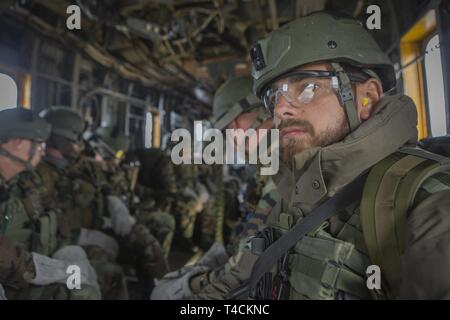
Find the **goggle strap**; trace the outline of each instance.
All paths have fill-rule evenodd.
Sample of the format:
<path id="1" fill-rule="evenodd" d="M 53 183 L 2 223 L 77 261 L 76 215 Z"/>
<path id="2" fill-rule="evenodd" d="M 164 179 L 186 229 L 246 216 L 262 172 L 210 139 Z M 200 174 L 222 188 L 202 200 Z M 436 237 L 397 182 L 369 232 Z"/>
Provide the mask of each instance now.
<path id="1" fill-rule="evenodd" d="M 260 108 L 260 110 L 257 117 L 250 128 L 255 129 L 256 129 L 265 121 L 271 117 L 271 116 L 267 111 L 265 108 Z"/>

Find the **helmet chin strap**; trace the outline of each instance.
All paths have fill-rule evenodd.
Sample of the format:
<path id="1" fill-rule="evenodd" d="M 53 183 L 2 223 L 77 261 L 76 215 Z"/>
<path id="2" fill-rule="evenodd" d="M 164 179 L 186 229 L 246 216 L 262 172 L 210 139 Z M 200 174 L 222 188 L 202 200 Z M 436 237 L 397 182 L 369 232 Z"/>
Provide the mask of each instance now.
<path id="1" fill-rule="evenodd" d="M 8 151 L 5 149 L 0 147 L 0 155 L 10 159 L 15 162 L 19 163 L 25 166 L 27 170 L 32 171 L 36 168 L 32 165 L 32 160 L 34 156 L 36 149 L 38 143 L 34 141 L 31 141 L 31 146 L 28 155 L 28 160 L 26 161 L 12 154 Z"/>
<path id="2" fill-rule="evenodd" d="M 336 73 L 339 81 L 338 95 L 340 102 L 341 106 L 344 108 L 349 126 L 351 132 L 355 131 L 359 126 L 361 122 L 358 115 L 357 108 L 354 97 L 353 91 L 350 80 L 348 76 L 340 64 L 334 62 L 330 64 Z"/>

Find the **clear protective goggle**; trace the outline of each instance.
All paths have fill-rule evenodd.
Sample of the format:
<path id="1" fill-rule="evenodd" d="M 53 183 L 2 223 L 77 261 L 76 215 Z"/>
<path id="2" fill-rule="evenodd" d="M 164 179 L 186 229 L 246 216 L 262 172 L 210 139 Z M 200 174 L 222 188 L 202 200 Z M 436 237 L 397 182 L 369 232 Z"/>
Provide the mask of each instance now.
<path id="1" fill-rule="evenodd" d="M 296 71 L 284 75 L 281 78 L 265 88 L 262 93 L 262 101 L 269 112 L 273 115 L 275 108 L 281 97 L 284 97 L 288 103 L 294 106 L 299 106 L 308 104 L 332 92 L 337 92 L 339 89 L 339 83 L 338 78 L 335 72 L 321 71 Z"/>

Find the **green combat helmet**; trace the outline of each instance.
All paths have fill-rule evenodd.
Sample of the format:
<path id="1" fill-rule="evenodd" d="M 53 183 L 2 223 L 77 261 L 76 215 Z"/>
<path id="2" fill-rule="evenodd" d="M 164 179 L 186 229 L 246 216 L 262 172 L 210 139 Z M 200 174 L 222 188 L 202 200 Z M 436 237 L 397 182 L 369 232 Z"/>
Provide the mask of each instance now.
<path id="1" fill-rule="evenodd" d="M 59 106 L 55 106 L 43 111 L 40 115 L 52 125 L 51 136 L 49 142 L 52 146 L 59 150 L 67 157 L 71 159 L 74 159 L 78 157 L 79 153 L 73 149 L 72 144 L 81 144 L 82 139 L 81 139 L 85 126 L 83 118 L 75 111 L 67 107 Z"/>
<path id="2" fill-rule="evenodd" d="M 0 147 L 0 154 L 13 160 L 14 161 L 22 163 L 29 170 L 33 169 L 31 162 L 36 150 L 37 144 L 41 143 L 47 140 L 50 134 L 51 127 L 49 123 L 33 114 L 32 111 L 22 108 L 13 108 L 0 111 L 0 145 L 11 139 L 22 139 L 31 140 L 32 142 L 27 162 L 11 154 L 6 150 Z"/>
<path id="3" fill-rule="evenodd" d="M 68 107 L 60 106 L 54 106 L 45 111 L 40 115 L 52 125 L 52 129 L 51 133 L 53 137 L 53 135 L 60 136 L 73 142 L 80 142 L 80 136 L 83 132 L 85 126 L 84 121 L 80 115 L 75 111 Z"/>
<path id="4" fill-rule="evenodd" d="M 225 129 L 229 124 L 232 121 L 244 112 L 252 111 L 257 108 L 260 108 L 260 113 L 258 119 L 253 123 L 252 128 L 254 129 L 260 126 L 262 122 L 263 122 L 271 116 L 264 110 L 262 102 L 252 93 L 252 77 L 238 77 L 230 79 L 220 86 L 215 95 L 213 103 L 213 113 L 212 122 L 215 128 L 221 130 Z"/>
<path id="5" fill-rule="evenodd" d="M 254 92 L 263 100 L 265 105 L 271 109 L 275 107 L 267 100 L 270 85 L 279 79 L 294 75 L 296 68 L 313 62 L 326 61 L 331 62 L 333 72 L 310 72 L 310 77 L 328 77 L 332 78 L 333 87 L 337 93 L 341 104 L 345 110 L 351 131 L 355 130 L 360 124 L 352 90 L 351 82 L 360 82 L 366 80 L 370 77 L 381 79 L 385 92 L 395 86 L 395 75 L 393 66 L 388 57 L 384 54 L 368 31 L 364 29 L 361 23 L 355 19 L 324 12 L 316 12 L 287 24 L 272 33 L 266 38 L 261 40 L 252 48 L 250 53 L 253 64 Z M 346 64 L 361 71 L 367 77 L 364 79 L 352 79 L 352 74 L 345 69 Z"/>

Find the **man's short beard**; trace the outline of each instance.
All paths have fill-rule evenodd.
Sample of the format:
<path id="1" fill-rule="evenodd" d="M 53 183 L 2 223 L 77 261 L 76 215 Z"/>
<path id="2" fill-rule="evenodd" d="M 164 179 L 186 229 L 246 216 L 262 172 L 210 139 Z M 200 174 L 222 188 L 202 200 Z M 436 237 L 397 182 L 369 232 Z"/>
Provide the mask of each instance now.
<path id="1" fill-rule="evenodd" d="M 339 117 L 336 121 L 328 126 L 327 129 L 322 132 L 316 133 L 311 123 L 305 120 L 297 120 L 293 119 L 282 121 L 279 126 L 280 132 L 283 128 L 294 127 L 299 127 L 306 132 L 302 137 L 300 137 L 289 139 L 285 142 L 281 136 L 280 152 L 282 160 L 286 165 L 291 166 L 295 155 L 313 147 L 325 147 L 341 140 L 349 134 L 349 128 L 345 117 Z"/>

